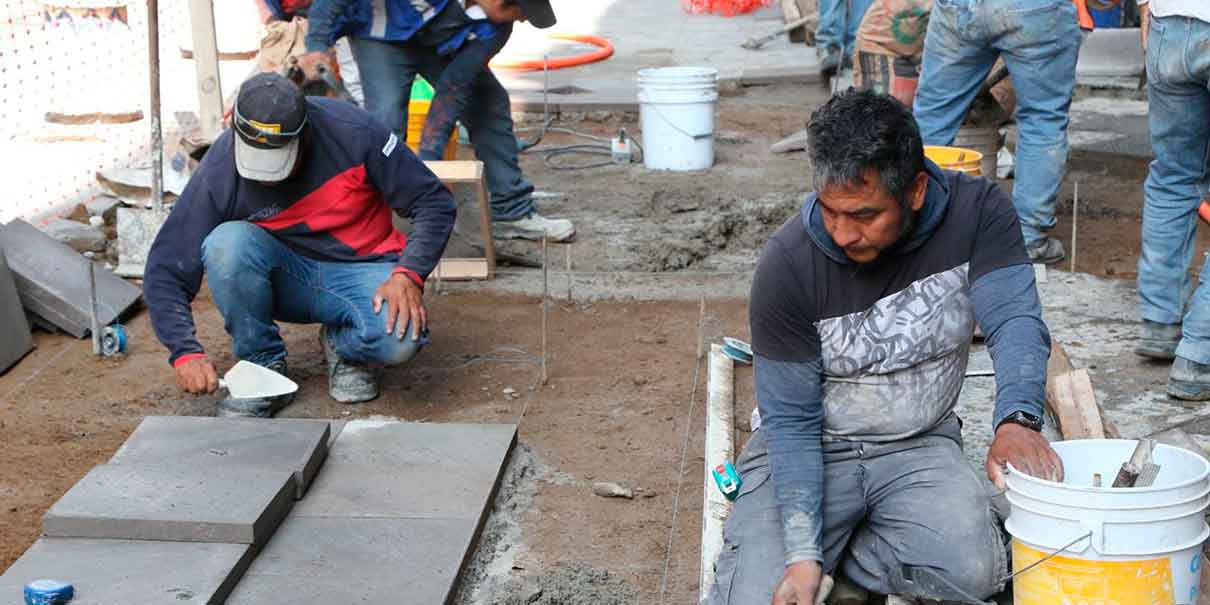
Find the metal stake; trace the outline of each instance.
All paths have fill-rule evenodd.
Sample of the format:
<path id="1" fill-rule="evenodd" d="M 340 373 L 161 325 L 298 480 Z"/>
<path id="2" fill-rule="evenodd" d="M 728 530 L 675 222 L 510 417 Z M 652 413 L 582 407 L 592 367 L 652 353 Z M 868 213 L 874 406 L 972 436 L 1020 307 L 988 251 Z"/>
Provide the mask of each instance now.
<path id="1" fill-rule="evenodd" d="M 147 0 L 148 13 L 150 96 L 151 149 L 152 155 L 151 201 L 152 209 L 157 212 L 163 212 L 163 151 L 161 121 L 161 103 L 158 8 L 158 0 Z"/>
<path id="2" fill-rule="evenodd" d="M 88 267 L 88 273 L 90 300 L 90 314 L 92 345 L 94 355 L 100 356 L 102 352 L 101 339 L 101 332 L 98 314 L 97 303 L 97 294 L 95 274 L 95 263 L 91 254 L 86 256 L 86 260 Z"/>
<path id="3" fill-rule="evenodd" d="M 547 302 L 549 294 L 548 265 L 548 247 L 546 238 L 543 236 L 542 243 L 543 291 L 542 304 L 541 347 L 542 352 L 541 369 L 541 381 L 544 386 L 548 381 L 547 362 L 548 357 L 547 346 L 548 304 Z"/>
<path id="4" fill-rule="evenodd" d="M 1072 219 L 1071 254 L 1071 267 L 1070 271 L 1074 274 L 1076 270 L 1077 240 L 1078 204 L 1079 200 L 1078 195 L 1078 179 L 1074 184 Z"/>
<path id="5" fill-rule="evenodd" d="M 564 246 L 565 248 L 566 261 L 567 283 L 567 302 L 572 304 L 573 300 L 572 282 L 573 278 L 572 273 L 572 248 L 570 244 L 568 244 Z"/>

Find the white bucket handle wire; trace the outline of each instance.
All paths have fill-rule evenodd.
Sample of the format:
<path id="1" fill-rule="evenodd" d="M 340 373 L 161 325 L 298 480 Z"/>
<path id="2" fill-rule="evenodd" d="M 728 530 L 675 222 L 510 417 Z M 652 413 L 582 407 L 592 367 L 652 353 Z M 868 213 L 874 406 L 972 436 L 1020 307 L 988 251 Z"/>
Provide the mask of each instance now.
<path id="1" fill-rule="evenodd" d="M 696 141 L 713 137 L 714 133 L 713 130 L 702 134 L 692 134 L 683 129 L 672 120 L 665 115 L 654 103 L 651 103 L 646 105 L 662 118 L 661 119 L 678 132 Z"/>

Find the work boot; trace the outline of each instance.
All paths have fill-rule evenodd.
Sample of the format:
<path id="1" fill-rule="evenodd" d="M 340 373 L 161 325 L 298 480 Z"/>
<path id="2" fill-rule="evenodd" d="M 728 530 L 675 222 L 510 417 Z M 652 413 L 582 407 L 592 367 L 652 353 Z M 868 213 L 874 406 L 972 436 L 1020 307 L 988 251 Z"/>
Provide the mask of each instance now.
<path id="1" fill-rule="evenodd" d="M 1163 360 L 1173 360 L 1176 355 L 1176 349 L 1181 338 L 1181 324 L 1164 324 L 1143 319 L 1142 332 L 1139 344 L 1135 349 L 1136 354 L 1148 358 Z"/>
<path id="2" fill-rule="evenodd" d="M 293 401 L 295 394 L 294 392 L 276 397 L 258 398 L 238 398 L 228 397 L 218 402 L 216 410 L 216 417 L 247 417 L 270 418 L 278 411 L 288 405 Z M 287 377 L 287 361 L 283 358 L 261 366 Z"/>
<path id="3" fill-rule="evenodd" d="M 337 353 L 325 326 L 320 328 L 320 338 L 323 348 L 329 376 L 329 393 L 331 398 L 341 403 L 353 404 L 369 401 L 378 397 L 382 369 L 362 364 L 358 364 L 341 359 Z"/>
<path id="4" fill-rule="evenodd" d="M 1053 264 L 1062 261 L 1065 257 L 1065 249 L 1061 242 L 1056 239 L 1047 236 L 1043 236 L 1039 241 L 1027 246 L 1027 254 L 1029 259 L 1032 263 Z"/>
<path id="5" fill-rule="evenodd" d="M 843 57 L 840 49 L 836 47 L 828 47 L 820 61 L 820 66 L 821 74 L 825 77 L 830 77 L 836 74 L 842 63 Z"/>
<path id="6" fill-rule="evenodd" d="M 1169 396 L 1178 399 L 1190 401 L 1205 401 L 1210 400 L 1210 365 L 1198 363 L 1176 355 L 1170 371 L 1167 392 Z"/>
<path id="7" fill-rule="evenodd" d="M 493 236 L 498 239 L 520 239 L 540 241 L 544 238 L 548 241 L 555 242 L 564 242 L 573 239 L 575 235 L 575 228 L 572 222 L 566 219 L 552 219 L 544 217 L 535 212 L 522 219 L 514 221 L 493 221 Z"/>
<path id="8" fill-rule="evenodd" d="M 835 579 L 835 583 L 830 595 L 827 600 L 828 605 L 865 605 L 869 598 L 869 593 L 864 589 L 855 585 L 844 576 L 838 573 Z"/>

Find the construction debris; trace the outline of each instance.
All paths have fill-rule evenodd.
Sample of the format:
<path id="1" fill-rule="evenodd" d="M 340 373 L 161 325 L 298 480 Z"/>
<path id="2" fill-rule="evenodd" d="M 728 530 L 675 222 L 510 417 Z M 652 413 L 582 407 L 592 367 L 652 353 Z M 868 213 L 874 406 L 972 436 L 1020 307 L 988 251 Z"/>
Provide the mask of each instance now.
<path id="1" fill-rule="evenodd" d="M 597 482 L 593 484 L 593 492 L 598 496 L 612 498 L 634 499 L 634 492 L 629 488 L 617 483 L 607 482 Z"/>
<path id="2" fill-rule="evenodd" d="M 2 251 L 0 251 L 0 373 L 4 372 L 32 350 L 33 344 L 29 326 L 21 305 L 17 289 Z"/>
<path id="3" fill-rule="evenodd" d="M 5 255 L 14 278 L 22 304 L 27 310 L 49 323 L 77 338 L 83 338 L 89 334 L 91 323 L 89 299 L 88 260 L 66 245 L 55 240 L 27 222 L 18 219 L 0 227 L 0 249 Z M 98 267 L 96 272 L 99 322 L 102 327 L 115 321 L 141 298 L 141 290 L 102 267 Z"/>
<path id="4" fill-rule="evenodd" d="M 1052 348 L 1047 370 L 1046 408 L 1064 440 L 1082 439 L 1118 438 L 1120 435 L 1116 427 L 1106 416 L 1103 409 L 1098 403 L 1087 371 L 1074 369 L 1062 345 L 1056 340 L 1052 340 Z"/>
<path id="5" fill-rule="evenodd" d="M 56 240 L 69 246 L 78 252 L 104 252 L 108 241 L 104 232 L 100 229 L 91 225 L 67 219 L 52 219 L 42 227 L 42 231 Z"/>

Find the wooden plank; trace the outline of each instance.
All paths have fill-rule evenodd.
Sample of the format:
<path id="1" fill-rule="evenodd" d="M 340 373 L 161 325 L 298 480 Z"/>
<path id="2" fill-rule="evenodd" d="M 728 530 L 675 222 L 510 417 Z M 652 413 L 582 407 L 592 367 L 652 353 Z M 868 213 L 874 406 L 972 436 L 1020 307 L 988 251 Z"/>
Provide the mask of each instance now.
<path id="1" fill-rule="evenodd" d="M 783 17 L 783 23 L 788 24 L 805 17 L 797 0 L 781 0 L 781 9 Z M 804 26 L 801 28 L 797 28 L 788 32 L 789 38 L 792 43 L 798 44 L 806 42 L 806 30 Z"/>
<path id="2" fill-rule="evenodd" d="M 484 175 L 483 163 L 478 161 L 426 161 L 425 165 L 443 182 L 447 184 L 477 184 L 483 179 Z"/>
<path id="3" fill-rule="evenodd" d="M 496 259 L 492 227 L 491 206 L 491 197 L 484 177 L 478 181 L 477 190 L 477 199 L 480 210 L 480 225 L 485 257 L 487 264 L 487 274 L 486 279 L 494 278 L 496 267 Z"/>
<path id="4" fill-rule="evenodd" d="M 189 0 L 195 66 L 199 104 L 199 115 L 203 136 L 213 139 L 222 131 L 223 101 L 218 60 L 218 52 L 212 0 Z"/>
<path id="5" fill-rule="evenodd" d="M 488 259 L 484 258 L 443 258 L 428 279 L 431 280 L 458 281 L 481 280 L 489 279 Z"/>
<path id="6" fill-rule="evenodd" d="M 1052 348 L 1047 370 L 1046 401 L 1047 410 L 1064 439 L 1117 438 L 1121 435 L 1116 427 L 1107 417 L 1102 407 L 1097 401 L 1088 372 L 1082 369 L 1076 370 L 1059 341 L 1052 339 Z"/>
<path id="7" fill-rule="evenodd" d="M 723 546 L 723 527 L 731 509 L 731 503 L 717 487 L 712 475 L 712 468 L 734 460 L 734 362 L 724 354 L 720 345 L 712 344 L 709 357 L 707 415 L 704 451 L 705 465 L 701 560 L 700 595 L 699 601 L 705 604 L 715 580 L 715 564 Z"/>

